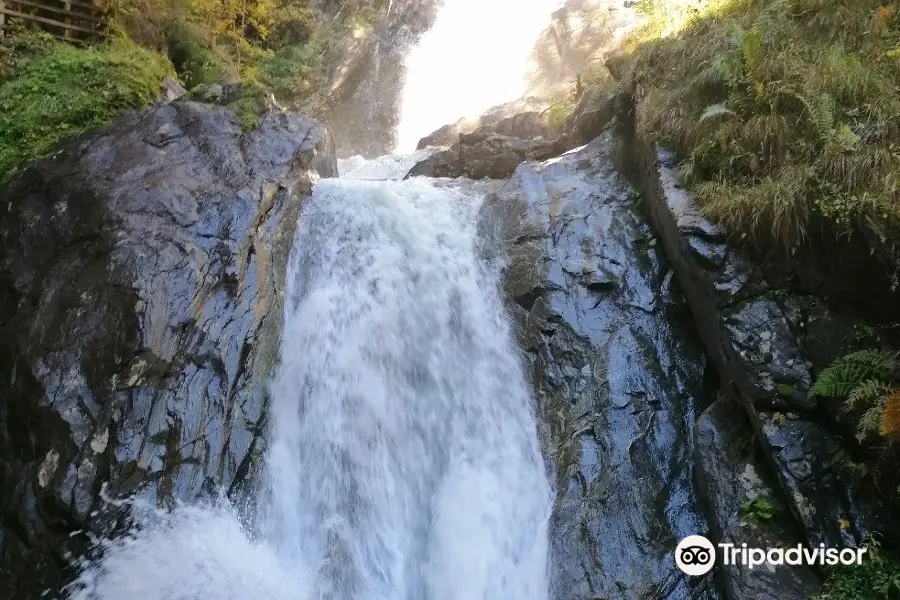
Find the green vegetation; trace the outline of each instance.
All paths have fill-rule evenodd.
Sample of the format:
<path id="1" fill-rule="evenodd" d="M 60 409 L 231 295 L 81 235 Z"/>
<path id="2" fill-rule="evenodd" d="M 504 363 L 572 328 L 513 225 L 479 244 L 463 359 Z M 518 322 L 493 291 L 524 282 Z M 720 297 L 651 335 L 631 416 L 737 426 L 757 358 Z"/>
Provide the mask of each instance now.
<path id="1" fill-rule="evenodd" d="M 857 429 L 857 440 L 862 442 L 874 437 L 891 436 L 900 431 L 900 411 L 900 389 L 897 385 L 896 376 L 899 364 L 897 354 L 874 350 L 860 350 L 840 357 L 820 373 L 810 390 L 811 395 L 826 398 L 837 398 L 845 401 L 845 409 L 860 414 Z"/>
<path id="2" fill-rule="evenodd" d="M 245 128 L 254 128 L 259 114 L 272 104 L 267 100 L 272 96 L 281 104 L 310 104 L 311 97 L 322 85 L 325 75 L 322 40 L 332 28 L 320 26 L 305 0 L 121 0 L 116 12 L 115 26 L 139 43 L 167 55 L 187 88 L 193 90 L 204 84 L 219 83 L 239 84 L 240 94 L 228 100 Z M 333 29 L 339 29 L 340 20 Z"/>
<path id="3" fill-rule="evenodd" d="M 159 96 L 161 81 L 174 74 L 191 90 L 210 83 L 233 83 L 225 100 L 246 130 L 256 127 L 259 115 L 275 103 L 319 113 L 325 104 L 324 83 L 329 57 L 339 55 L 344 43 L 370 34 L 379 15 L 386 11 L 388 0 L 350 0 L 345 2 L 294 0 L 112 0 L 109 42 L 92 48 L 68 46 L 44 35 L 16 27 L 15 18 L 0 43 L 0 180 L 6 179 L 24 162 L 49 154 L 55 146 L 82 132 L 105 125 L 123 111 L 144 107 Z M 316 14 L 311 5 L 325 12 Z"/>
<path id="4" fill-rule="evenodd" d="M 601 62 L 596 60 L 589 63 L 579 76 L 577 82 L 570 89 L 559 92 L 554 96 L 549 98 L 550 105 L 544 116 L 547 123 L 556 130 L 562 133 L 565 129 L 569 118 L 576 106 L 582 99 L 583 94 L 595 92 L 599 90 L 609 90 L 614 86 L 614 82 L 606 66 Z M 591 102 L 598 101 L 599 97 L 584 99 Z"/>
<path id="5" fill-rule="evenodd" d="M 159 96 L 161 82 L 173 72 L 171 64 L 164 57 L 138 46 L 122 37 L 96 48 L 80 48 L 57 42 L 45 35 L 25 32 L 17 32 L 5 37 L 0 45 L 0 178 L 5 179 L 22 162 L 46 155 L 59 143 L 83 131 L 105 125 L 123 111 L 143 107 Z"/>
<path id="6" fill-rule="evenodd" d="M 829 568 L 828 577 L 823 588 L 823 593 L 810 600 L 890 600 L 900 596 L 900 564 L 884 555 L 877 541 L 870 538 L 863 544 L 869 549 L 864 556 L 862 565 Z"/>
<path id="7" fill-rule="evenodd" d="M 747 500 L 742 503 L 740 507 L 740 513 L 743 523 L 755 525 L 773 518 L 776 510 L 776 506 L 772 500 L 766 497 L 762 497 L 751 500 Z"/>
<path id="8" fill-rule="evenodd" d="M 645 23 L 631 34 L 615 64 L 622 84 L 637 83 L 639 91 L 638 129 L 652 139 L 674 149 L 682 161 L 683 179 L 693 190 L 707 215 L 760 247 L 793 248 L 819 218 L 840 234 L 863 230 L 884 241 L 900 233 L 900 97 L 900 13 L 896 1 L 880 0 L 642 0 L 639 6 Z"/>

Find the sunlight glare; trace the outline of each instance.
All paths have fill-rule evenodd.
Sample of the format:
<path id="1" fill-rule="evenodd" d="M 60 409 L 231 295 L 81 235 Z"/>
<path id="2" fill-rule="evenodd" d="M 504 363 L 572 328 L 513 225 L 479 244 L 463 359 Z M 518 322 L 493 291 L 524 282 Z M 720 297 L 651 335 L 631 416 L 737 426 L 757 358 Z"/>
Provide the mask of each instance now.
<path id="1" fill-rule="evenodd" d="M 494 106 L 520 98 L 526 91 L 526 78 L 531 51 L 540 34 L 551 23 L 551 13 L 562 5 L 562 0 L 447 0 L 437 17 L 433 28 L 425 34 L 405 60 L 406 76 L 398 130 L 399 152 L 413 151 L 419 139 L 445 124 L 452 123 L 463 117 L 475 117 Z"/>

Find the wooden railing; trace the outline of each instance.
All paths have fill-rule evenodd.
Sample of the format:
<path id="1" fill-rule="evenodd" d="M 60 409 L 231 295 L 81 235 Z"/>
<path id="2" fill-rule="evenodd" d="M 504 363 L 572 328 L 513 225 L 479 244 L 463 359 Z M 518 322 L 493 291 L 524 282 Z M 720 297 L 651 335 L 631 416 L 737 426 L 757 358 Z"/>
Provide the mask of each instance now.
<path id="1" fill-rule="evenodd" d="M 105 37 L 106 11 L 85 0 L 0 0 L 0 37 L 12 19 L 27 23 L 46 31 L 60 40 L 77 43 L 95 43 Z"/>

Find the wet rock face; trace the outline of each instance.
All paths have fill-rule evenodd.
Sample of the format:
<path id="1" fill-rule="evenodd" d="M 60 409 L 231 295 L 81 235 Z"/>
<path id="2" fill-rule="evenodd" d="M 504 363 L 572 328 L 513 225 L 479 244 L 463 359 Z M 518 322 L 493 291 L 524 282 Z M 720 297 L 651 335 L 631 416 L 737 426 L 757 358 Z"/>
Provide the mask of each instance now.
<path id="1" fill-rule="evenodd" d="M 30 168 L 0 196 L 0 357 L 0 456 L 0 596 L 14 600 L 35 598 L 67 580 L 65 552 L 80 553 L 84 536 L 68 537 L 71 530 L 107 533 L 118 515 L 100 496 L 101 488 L 116 497 L 137 491 L 161 504 L 219 490 L 238 497 L 260 451 L 266 379 L 277 357 L 284 272 L 301 202 L 315 179 L 337 174 L 330 130 L 300 115 L 268 114 L 257 130 L 246 135 L 226 108 L 179 102 L 126 117 L 103 131 Z"/>
<path id="2" fill-rule="evenodd" d="M 890 507 L 880 506 L 883 498 L 860 479 L 858 470 L 850 458 L 853 448 L 832 432 L 828 407 L 808 395 L 814 366 L 810 356 L 822 360 L 836 355 L 835 340 L 819 331 L 811 335 L 805 332 L 805 319 L 812 315 L 839 328 L 843 320 L 831 316 L 824 304 L 792 290 L 771 288 L 760 269 L 738 248 L 726 243 L 724 234 L 702 216 L 696 203 L 680 186 L 670 155 L 644 145 L 627 125 L 622 127 L 619 162 L 641 188 L 645 209 L 659 234 L 693 313 L 696 325 L 726 390 L 738 401 L 760 442 L 776 482 L 801 528 L 805 541 L 811 545 L 853 546 L 872 530 L 891 535 L 897 531 L 897 519 Z"/>
<path id="3" fill-rule="evenodd" d="M 596 89 L 588 89 L 584 94 L 565 124 L 565 133 L 561 135 L 546 123 L 542 112 L 528 111 L 499 118 L 516 105 L 498 107 L 474 120 L 461 120 L 453 124 L 446 125 L 419 141 L 418 148 L 422 149 L 431 146 L 448 146 L 416 164 L 407 176 L 488 178 L 501 179 L 509 177 L 522 162 L 545 160 L 586 144 L 603 134 L 614 116 L 618 106 L 618 97 Z"/>
<path id="4" fill-rule="evenodd" d="M 407 178 L 415 176 L 442 177 L 467 177 L 473 179 L 502 179 L 510 176 L 523 161 L 543 161 L 565 151 L 565 139 L 547 141 L 543 138 L 525 139 L 495 133 L 491 131 L 479 129 L 470 134 L 459 135 L 460 142 L 451 148 L 435 153 L 415 165 L 407 175 Z"/>
<path id="5" fill-rule="evenodd" d="M 614 116 L 617 105 L 617 96 L 596 88 L 585 90 L 565 124 L 568 134 L 568 147 L 572 148 L 588 143 L 603 133 Z"/>
<path id="6" fill-rule="evenodd" d="M 753 438 L 753 431 L 740 407 L 723 397 L 703 412 L 694 427 L 694 445 L 700 491 L 708 510 L 711 527 L 718 541 L 740 547 L 743 543 L 756 548 L 793 547 L 802 542 L 789 509 L 780 500 L 780 491 L 768 479 L 768 467 L 758 454 Z M 819 592 L 818 579 L 810 567 L 803 565 L 783 565 L 770 569 L 765 566 L 754 568 L 733 564 L 726 566 L 719 562 L 720 573 L 728 600 L 806 600 Z M 771 504 L 773 514 L 764 513 L 753 503 Z"/>
<path id="7" fill-rule="evenodd" d="M 556 132 L 547 123 L 543 115 L 544 105 L 535 101 L 524 100 L 492 108 L 480 117 L 473 119 L 461 119 L 455 123 L 446 125 L 419 140 L 417 149 L 423 149 L 430 146 L 452 146 L 458 143 L 461 135 L 475 132 L 496 134 L 524 139 L 531 139 L 541 137 L 548 140 L 556 137 Z"/>
<path id="8" fill-rule="evenodd" d="M 689 327 L 684 326 L 682 303 L 660 245 L 645 222 L 634 211 L 630 189 L 612 167 L 608 134 L 580 150 L 544 164 L 524 163 L 501 190 L 484 201 L 479 227 L 488 253 L 506 260 L 504 290 L 525 356 L 535 394 L 541 442 L 558 493 L 551 528 L 553 597 L 575 599 L 612 598 L 718 598 L 709 578 L 688 578 L 675 567 L 672 551 L 684 536 L 708 531 L 694 488 L 690 434 L 697 405 L 709 401 L 703 382 L 705 363 Z"/>

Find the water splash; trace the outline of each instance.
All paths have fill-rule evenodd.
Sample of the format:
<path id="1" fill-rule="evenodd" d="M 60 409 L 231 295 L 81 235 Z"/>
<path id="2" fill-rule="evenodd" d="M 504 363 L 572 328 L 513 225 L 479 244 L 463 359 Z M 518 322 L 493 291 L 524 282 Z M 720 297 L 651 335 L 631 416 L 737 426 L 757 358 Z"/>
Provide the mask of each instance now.
<path id="1" fill-rule="evenodd" d="M 475 117 L 494 106 L 518 99 L 526 93 L 530 54 L 540 34 L 551 23 L 551 13 L 562 4 L 562 0 L 447 0 L 437 17 L 434 25 L 405 59 L 406 76 L 400 111 L 399 140 L 398 150 L 404 152 L 414 149 L 419 139 L 443 125 L 457 121 L 460 117 Z"/>
<path id="2" fill-rule="evenodd" d="M 498 292 L 496 273 L 477 258 L 474 219 L 481 197 L 421 178 L 400 182 L 329 180 L 320 182 L 302 212 L 289 270 L 281 362 L 271 388 L 271 434 L 254 527 L 246 527 L 228 503 L 179 507 L 170 513 L 154 513 L 127 537 L 103 543 L 104 557 L 87 566 L 68 596 L 72 600 L 422 600 L 545 600 L 547 596 L 547 528 L 552 499 L 538 443 L 530 398 Z"/>
<path id="3" fill-rule="evenodd" d="M 344 179 L 370 180 L 377 181 L 401 179 L 420 161 L 428 157 L 435 150 L 432 148 L 420 150 L 406 154 L 397 154 L 381 156 L 374 159 L 367 159 L 361 156 L 357 155 L 338 161 L 339 175 Z"/>

